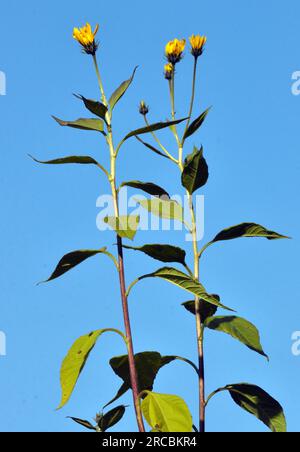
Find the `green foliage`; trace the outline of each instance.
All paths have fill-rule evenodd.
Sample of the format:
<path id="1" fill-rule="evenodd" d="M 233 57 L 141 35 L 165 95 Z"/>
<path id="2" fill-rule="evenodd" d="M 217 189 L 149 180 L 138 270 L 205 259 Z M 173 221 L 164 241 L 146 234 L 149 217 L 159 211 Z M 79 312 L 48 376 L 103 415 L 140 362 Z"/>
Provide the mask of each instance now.
<path id="1" fill-rule="evenodd" d="M 105 414 L 97 414 L 96 419 L 97 425 L 92 425 L 89 421 L 83 420 L 79 418 L 70 417 L 74 422 L 86 428 L 86 429 L 104 433 L 119 423 L 123 418 L 126 411 L 126 407 L 122 405 L 115 408 Z"/>
<path id="2" fill-rule="evenodd" d="M 177 263 L 185 265 L 186 252 L 180 248 L 175 246 L 167 245 L 153 244 L 149 244 L 141 247 L 136 247 L 124 246 L 125 250 L 126 249 L 137 251 L 144 253 L 154 259 L 162 262 L 169 263 Z"/>
<path id="3" fill-rule="evenodd" d="M 145 183 L 140 181 L 128 181 L 130 182 L 125 182 L 121 184 L 120 188 L 127 187 L 129 187 L 141 190 L 153 196 L 160 197 L 164 197 L 165 199 L 170 198 L 169 194 L 162 188 L 159 186 L 155 184 L 149 182 Z"/>
<path id="4" fill-rule="evenodd" d="M 195 146 L 193 153 L 186 158 L 182 175 L 182 184 L 188 191 L 191 195 L 200 188 L 204 186 L 208 182 L 209 173 L 208 166 L 203 156 L 203 146 L 199 151 Z"/>
<path id="5" fill-rule="evenodd" d="M 139 386 L 139 390 L 142 391 L 147 390 L 152 391 L 155 379 L 160 369 L 176 359 L 176 357 L 163 357 L 157 352 L 144 352 L 135 355 L 135 363 L 138 376 Z M 114 399 L 109 402 L 107 406 L 113 403 L 128 391 L 131 387 L 128 355 L 112 358 L 110 361 L 110 366 L 116 375 L 123 380 L 123 383 Z"/>
<path id="6" fill-rule="evenodd" d="M 204 112 L 194 121 L 192 123 L 189 127 L 184 136 L 184 140 L 191 136 L 196 132 L 197 132 L 204 122 L 210 110 L 210 108 L 209 108 Z"/>
<path id="7" fill-rule="evenodd" d="M 50 277 L 46 282 L 49 282 L 56 279 L 60 277 L 74 268 L 86 260 L 99 254 L 107 254 L 107 248 L 103 248 L 99 250 L 81 250 L 72 252 L 66 255 L 61 259 L 52 275 Z"/>
<path id="8" fill-rule="evenodd" d="M 229 391 L 230 394 L 235 403 L 243 409 L 256 417 L 266 425 L 269 427 L 272 432 L 282 433 L 286 432 L 287 426 L 285 417 L 282 406 L 271 396 L 258 386 L 245 383 L 229 385 L 214 392 L 208 399 L 209 400 L 216 394 L 225 391 Z"/>
<path id="9" fill-rule="evenodd" d="M 200 299 L 200 314 L 202 323 L 203 323 L 207 320 L 206 319 L 212 316 L 214 316 L 218 309 L 218 307 L 207 302 L 202 299 Z M 196 311 L 195 300 L 191 301 L 190 301 L 183 303 L 183 307 L 189 312 L 194 315 L 196 315 Z M 217 294 L 213 296 L 220 302 L 220 298 Z"/>
<path id="10" fill-rule="evenodd" d="M 183 119 L 171 121 L 155 123 L 150 125 L 133 131 L 126 135 L 126 136 L 123 141 L 125 141 L 130 138 L 149 133 L 154 132 L 165 129 L 173 125 L 177 125 L 181 123 L 187 119 L 188 118 L 183 118 Z"/>
<path id="11" fill-rule="evenodd" d="M 122 83 L 118 88 L 112 95 L 109 100 L 109 103 L 111 111 L 113 111 L 113 110 L 116 105 L 121 99 L 124 95 L 132 83 L 137 69 L 137 66 L 134 70 L 132 75 L 130 79 Z"/>
<path id="12" fill-rule="evenodd" d="M 107 224 L 117 233 L 119 237 L 131 240 L 133 240 L 136 234 L 139 225 L 140 217 L 136 216 L 122 216 L 118 217 L 106 217 L 103 221 Z"/>
<path id="13" fill-rule="evenodd" d="M 191 414 L 184 400 L 177 396 L 149 392 L 142 403 L 142 410 L 146 420 L 153 430 L 157 432 L 171 433 L 182 432 L 193 432 L 193 423 Z"/>
<path id="14" fill-rule="evenodd" d="M 53 118 L 57 123 L 63 127 L 69 127 L 82 130 L 91 131 L 95 131 L 103 133 L 104 131 L 104 124 L 102 120 L 98 119 L 90 118 L 92 119 L 87 119 L 81 118 L 75 121 L 65 121 L 53 116 Z"/>
<path id="15" fill-rule="evenodd" d="M 152 145 L 144 141 L 138 136 L 136 136 L 136 139 L 145 146 L 145 147 L 153 152 L 158 155 L 165 158 L 170 159 L 168 156 L 156 148 Z"/>
<path id="16" fill-rule="evenodd" d="M 212 330 L 222 332 L 228 334 L 242 343 L 252 350 L 267 358 L 269 357 L 264 353 L 260 340 L 260 336 L 258 331 L 256 327 L 251 323 L 244 319 L 239 317 L 227 316 L 219 316 L 217 317 L 210 317 L 205 320 L 205 327 L 206 327 Z"/>
<path id="17" fill-rule="evenodd" d="M 143 276 L 139 278 L 140 281 L 147 278 L 160 278 L 165 280 L 193 294 L 197 297 L 213 305 L 227 310 L 232 311 L 233 310 L 229 308 L 220 303 L 218 296 L 208 294 L 202 284 L 197 281 L 190 276 L 174 268 L 166 268 L 159 269 L 159 270 L 151 274 Z"/>
<path id="18" fill-rule="evenodd" d="M 97 429 L 96 427 L 92 425 L 89 421 L 80 419 L 81 418 L 70 417 L 68 418 L 72 420 L 76 423 L 86 428 L 86 429 L 96 431 Z"/>
<path id="19" fill-rule="evenodd" d="M 47 161 L 41 161 L 31 156 L 30 157 L 36 162 L 42 164 L 58 165 L 65 164 L 73 164 L 94 165 L 98 165 L 97 161 L 91 157 L 87 156 L 70 156 L 56 159 Z"/>
<path id="20" fill-rule="evenodd" d="M 104 120 L 106 119 L 106 115 L 108 111 L 107 107 L 102 103 L 98 101 L 88 99 L 80 95 L 76 97 L 83 101 L 84 104 L 87 109 L 94 114 Z"/>
<path id="21" fill-rule="evenodd" d="M 183 223 L 184 221 L 184 211 L 182 207 L 178 202 L 172 200 L 153 198 L 149 200 L 142 200 L 136 199 L 136 202 L 143 208 L 153 215 L 159 217 L 163 219 L 174 220 L 179 221 Z"/>
<path id="22" fill-rule="evenodd" d="M 80 375 L 84 368 L 87 360 L 97 341 L 104 333 L 111 332 L 118 334 L 123 337 L 123 334 L 117 330 L 109 329 L 104 329 L 91 332 L 90 334 L 80 337 L 73 345 L 69 351 L 62 364 L 60 374 L 60 378 L 62 393 L 61 402 L 58 409 L 63 408 L 69 400 L 72 394 Z"/>
<path id="23" fill-rule="evenodd" d="M 98 418 L 98 426 L 101 431 L 101 432 L 105 432 L 120 422 L 124 416 L 126 411 L 126 407 L 122 405 L 115 408 L 104 415 L 99 415 Z"/>
<path id="24" fill-rule="evenodd" d="M 222 231 L 216 236 L 212 242 L 213 243 L 220 241 L 232 240 L 233 239 L 245 237 L 256 238 L 265 238 L 269 240 L 287 239 L 288 237 L 284 236 L 273 231 L 267 229 L 260 225 L 253 223 L 244 223 L 229 228 Z"/>

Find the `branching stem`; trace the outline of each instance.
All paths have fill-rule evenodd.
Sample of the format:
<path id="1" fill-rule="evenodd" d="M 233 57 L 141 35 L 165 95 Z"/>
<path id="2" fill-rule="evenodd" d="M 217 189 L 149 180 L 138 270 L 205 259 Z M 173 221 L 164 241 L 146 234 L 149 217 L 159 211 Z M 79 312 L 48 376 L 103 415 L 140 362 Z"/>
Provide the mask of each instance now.
<path id="1" fill-rule="evenodd" d="M 173 162 L 177 164 L 177 160 L 169 153 L 165 146 L 163 146 L 163 145 L 155 133 L 156 132 L 151 132 L 151 134 L 158 145 L 161 149 Z M 146 115 L 144 115 L 144 119 L 147 126 L 148 128 L 150 125 Z"/>

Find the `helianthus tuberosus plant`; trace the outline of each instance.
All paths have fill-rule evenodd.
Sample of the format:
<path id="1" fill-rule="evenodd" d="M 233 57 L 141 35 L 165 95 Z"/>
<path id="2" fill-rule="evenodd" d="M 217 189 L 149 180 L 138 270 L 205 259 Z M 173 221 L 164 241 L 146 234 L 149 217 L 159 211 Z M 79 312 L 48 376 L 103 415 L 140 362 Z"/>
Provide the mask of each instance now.
<path id="1" fill-rule="evenodd" d="M 121 398 L 129 389 L 132 393 L 138 432 L 145 432 L 145 419 L 154 432 L 205 432 L 206 407 L 213 396 L 224 391 L 228 391 L 234 402 L 266 424 L 274 432 L 286 432 L 286 420 L 281 405 L 261 388 L 249 383 L 229 384 L 207 396 L 205 391 L 204 340 L 206 328 L 228 334 L 262 356 L 266 357 L 261 344 L 259 333 L 255 326 L 246 320 L 233 314 L 233 310 L 223 305 L 219 296 L 209 294 L 200 280 L 200 263 L 206 250 L 215 243 L 245 237 L 260 237 L 272 240 L 287 238 L 255 223 L 243 223 L 223 230 L 208 243 L 200 246 L 198 240 L 198 225 L 196 219 L 194 198 L 196 192 L 206 184 L 209 178 L 209 171 L 203 148 L 194 147 L 192 153 L 184 155 L 190 139 L 201 128 L 209 112 L 209 108 L 194 118 L 194 111 L 198 65 L 206 44 L 206 37 L 198 35 L 190 37 L 190 52 L 194 61 L 190 106 L 185 118 L 176 118 L 175 93 L 176 74 L 187 44 L 186 40 L 175 39 L 167 44 L 165 49 L 166 63 L 164 68 L 170 99 L 170 121 L 150 123 L 148 119 L 149 109 L 145 102 L 141 102 L 139 110 L 145 122 L 144 126 L 129 133 L 116 145 L 114 139 L 113 111 L 134 80 L 135 69 L 130 79 L 122 83 L 109 99 L 106 95 L 97 59 L 99 44 L 96 40 L 99 27 L 94 29 L 88 24 L 80 29 L 74 28 L 74 38 L 81 46 L 84 52 L 92 57 L 100 91 L 100 100 L 92 100 L 82 96 L 77 96 L 94 117 L 68 121 L 54 118 L 60 125 L 82 130 L 98 132 L 99 137 L 106 143 L 110 158 L 110 167 L 106 168 L 94 158 L 87 156 L 73 156 L 37 162 L 47 164 L 80 164 L 97 166 L 110 185 L 114 208 L 114 215 L 104 220 L 117 235 L 117 255 L 105 248 L 75 251 L 64 256 L 47 282 L 60 277 L 87 259 L 97 255 L 104 255 L 112 261 L 118 275 L 125 329 L 124 333 L 114 328 L 103 328 L 81 337 L 74 343 L 62 364 L 61 371 L 62 398 L 60 408 L 64 407 L 69 400 L 89 355 L 100 337 L 107 332 L 119 335 L 126 347 L 127 355 L 112 358 L 110 362 L 111 368 L 123 383 L 117 394 L 96 418 L 96 425 L 78 418 L 71 419 L 89 430 L 104 432 L 117 424 L 124 416 L 126 408 L 123 404 L 107 412 L 107 407 Z M 136 284 L 147 278 L 160 278 L 186 291 L 194 298 L 182 305 L 195 317 L 198 364 L 177 356 L 162 356 L 157 352 L 134 353 L 133 340 L 128 304 L 128 299 Z M 188 212 L 177 202 L 171 199 L 166 190 L 153 183 L 137 181 L 130 181 L 117 184 L 117 162 L 122 146 L 133 137 L 160 157 L 164 157 L 177 167 L 181 183 L 188 201 Z M 134 240 L 140 221 L 138 216 L 120 216 L 119 195 L 121 189 L 126 186 L 141 190 L 150 195 L 149 199 L 139 201 L 140 207 L 161 218 L 182 222 L 192 237 L 193 268 L 187 264 L 187 251 L 173 245 L 149 244 L 137 248 L 123 241 Z M 193 419 L 189 409 L 183 399 L 175 395 L 161 394 L 153 391 L 155 378 L 162 368 L 177 360 L 183 361 L 195 371 L 198 383 L 194 390 L 199 397 L 198 419 Z M 180 264 L 184 268 L 163 267 L 150 274 L 140 276 L 127 288 L 125 280 L 124 249 L 138 251 L 167 264 L 174 263 Z M 178 151 L 176 155 L 164 146 L 157 132 L 164 128 L 174 135 Z M 151 135 L 155 144 L 144 142 L 140 135 Z M 230 311 L 231 315 L 216 315 L 218 309 Z"/>

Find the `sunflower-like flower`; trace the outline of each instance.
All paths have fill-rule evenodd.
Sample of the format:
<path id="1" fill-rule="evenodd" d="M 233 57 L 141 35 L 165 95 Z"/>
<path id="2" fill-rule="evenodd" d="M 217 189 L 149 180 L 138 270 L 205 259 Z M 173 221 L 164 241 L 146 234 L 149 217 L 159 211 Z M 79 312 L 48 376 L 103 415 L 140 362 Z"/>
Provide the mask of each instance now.
<path id="1" fill-rule="evenodd" d="M 207 37 L 205 36 L 195 35 L 197 36 L 193 35 L 190 37 L 191 51 L 192 55 L 196 58 L 197 58 L 202 55 L 206 41 L 207 41 Z"/>
<path id="2" fill-rule="evenodd" d="M 97 25 L 93 33 L 91 26 L 88 22 L 84 27 L 80 28 L 74 28 L 73 33 L 73 37 L 83 48 L 84 52 L 91 55 L 95 55 L 99 45 L 98 44 L 95 40 L 96 34 L 97 34 L 99 29 L 99 25 Z"/>
<path id="3" fill-rule="evenodd" d="M 140 103 L 139 110 L 140 114 L 144 116 L 146 116 L 149 112 L 149 108 L 146 104 L 145 101 L 141 101 Z"/>
<path id="4" fill-rule="evenodd" d="M 164 72 L 166 80 L 171 80 L 174 72 L 174 68 L 173 64 L 169 63 L 164 66 Z"/>
<path id="5" fill-rule="evenodd" d="M 182 55 L 185 49 L 186 44 L 186 40 L 185 39 L 179 40 L 178 39 L 174 39 L 174 40 L 167 43 L 165 50 L 166 56 L 169 62 L 170 63 L 174 66 L 182 59 Z"/>

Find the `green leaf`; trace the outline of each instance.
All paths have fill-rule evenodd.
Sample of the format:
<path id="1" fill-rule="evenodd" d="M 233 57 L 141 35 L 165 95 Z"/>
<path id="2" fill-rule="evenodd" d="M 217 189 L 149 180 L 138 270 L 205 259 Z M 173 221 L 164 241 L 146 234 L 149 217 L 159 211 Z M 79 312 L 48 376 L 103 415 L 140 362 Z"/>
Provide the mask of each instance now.
<path id="1" fill-rule="evenodd" d="M 82 426 L 90 430 L 96 431 L 96 427 L 95 427 L 88 421 L 77 418 L 71 417 L 68 418 L 72 420 Z"/>
<path id="2" fill-rule="evenodd" d="M 147 394 L 147 396 L 142 403 L 142 412 L 149 425 L 156 431 L 169 433 L 184 432 L 193 432 L 193 423 L 191 414 L 184 400 L 177 396 L 163 394 L 159 394 L 151 392 Z"/>
<path id="3" fill-rule="evenodd" d="M 180 248 L 174 246 L 168 245 L 152 244 L 148 244 L 150 245 L 145 245 L 141 247 L 136 247 L 124 246 L 125 249 L 133 250 L 142 252 L 154 259 L 163 262 L 167 263 L 171 263 L 176 262 L 185 265 L 186 252 Z"/>
<path id="4" fill-rule="evenodd" d="M 136 216 L 120 216 L 119 218 L 113 217 L 106 217 L 103 221 L 107 224 L 117 233 L 119 237 L 131 240 L 133 240 L 136 234 L 139 225 L 140 217 Z"/>
<path id="5" fill-rule="evenodd" d="M 119 389 L 117 393 L 113 399 L 104 406 L 104 408 L 105 408 L 112 404 L 118 400 L 130 389 L 130 385 L 126 384 L 128 383 L 123 383 L 121 387 Z"/>
<path id="6" fill-rule="evenodd" d="M 135 361 L 139 384 L 139 390 L 143 391 L 147 390 L 152 391 L 155 379 L 160 369 L 179 358 L 174 356 L 162 357 L 160 353 L 156 352 L 144 352 L 135 355 Z M 126 393 L 131 387 L 131 386 L 128 355 L 112 358 L 109 364 L 116 375 L 123 380 L 123 383 L 115 397 L 105 407 L 113 403 Z"/>
<path id="7" fill-rule="evenodd" d="M 128 181 L 130 182 L 125 182 L 121 184 L 120 188 L 127 187 L 135 188 L 143 191 L 153 196 L 158 197 L 164 197 L 169 199 L 170 197 L 168 193 L 162 188 L 159 186 L 153 183 L 148 182 L 146 183 L 139 181 Z"/>
<path id="8" fill-rule="evenodd" d="M 177 202 L 172 200 L 168 200 L 153 198 L 149 200 L 142 200 L 136 199 L 136 202 L 143 208 L 153 215 L 157 216 L 163 219 L 170 219 L 178 221 L 184 223 L 184 211 L 182 206 Z"/>
<path id="9" fill-rule="evenodd" d="M 161 357 L 160 353 L 154 352 L 144 352 L 135 355 L 135 361 L 138 375 L 139 379 L 140 390 L 152 390 L 155 378 L 160 368 L 161 364 Z M 128 354 L 123 356 L 117 357 L 111 359 L 110 364 L 115 374 L 119 376 L 130 389 L 131 385 L 129 369 L 129 365 Z"/>
<path id="10" fill-rule="evenodd" d="M 157 277 L 165 280 L 193 294 L 203 300 L 215 306 L 231 311 L 233 310 L 221 304 L 218 298 L 214 295 L 209 295 L 206 291 L 202 284 L 192 278 L 188 275 L 174 268 L 166 268 L 159 269 L 159 270 L 151 274 L 140 277 L 139 280 L 140 281 L 147 278 L 153 278 Z"/>
<path id="11" fill-rule="evenodd" d="M 269 427 L 272 432 L 285 433 L 287 430 L 286 420 L 282 406 L 278 402 L 262 389 L 258 386 L 246 383 L 229 385 L 214 392 L 209 398 L 209 400 L 216 394 L 225 391 L 229 391 L 230 394 L 235 403 L 243 409 L 256 417 L 266 425 Z"/>
<path id="12" fill-rule="evenodd" d="M 122 405 L 117 407 L 110 411 L 100 418 L 98 425 L 101 431 L 105 432 L 117 424 L 121 421 L 126 411 L 126 407 Z"/>
<path id="13" fill-rule="evenodd" d="M 114 92 L 109 100 L 109 104 L 112 112 L 115 106 L 120 100 L 126 92 L 130 86 L 133 81 L 137 68 L 137 66 L 134 70 L 132 75 L 130 79 L 126 81 L 123 82 L 118 89 Z"/>
<path id="14" fill-rule="evenodd" d="M 42 164 L 51 164 L 55 165 L 66 164 L 80 164 L 87 165 L 89 164 L 98 165 L 98 162 L 92 158 L 88 156 L 72 156 L 60 158 L 54 160 L 44 161 L 37 160 L 37 159 L 30 155 L 29 156 L 36 162 Z"/>
<path id="15" fill-rule="evenodd" d="M 161 122 L 150 125 L 146 127 L 141 128 L 131 132 L 127 135 L 126 136 L 123 141 L 125 141 L 130 138 L 136 136 L 153 132 L 167 128 L 171 126 L 172 125 L 176 125 L 181 123 L 187 119 L 188 118 L 184 118 L 179 120 L 173 121 Z"/>
<path id="16" fill-rule="evenodd" d="M 192 135 L 201 127 L 207 116 L 211 108 L 212 107 L 210 107 L 197 118 L 189 127 L 184 136 L 184 140 L 191 136 Z"/>
<path id="17" fill-rule="evenodd" d="M 81 118 L 75 121 L 64 121 L 58 118 L 53 116 L 53 119 L 60 125 L 64 127 L 69 127 L 83 130 L 94 131 L 104 133 L 104 124 L 102 120 L 93 118 L 91 119 L 83 119 Z"/>
<path id="18" fill-rule="evenodd" d="M 103 104 L 101 102 L 89 99 L 86 98 L 80 95 L 75 95 L 78 99 L 82 100 L 86 108 L 91 112 L 102 119 L 105 120 L 107 111 L 108 111 L 107 107 Z"/>
<path id="19" fill-rule="evenodd" d="M 214 316 L 218 309 L 217 306 L 215 306 L 203 300 L 200 300 L 200 310 L 201 320 L 203 324 L 206 320 L 206 319 L 212 316 Z M 194 301 L 190 301 L 183 303 L 184 308 L 189 312 L 194 315 L 196 315 L 195 299 Z M 214 295 L 214 297 L 220 301 L 220 297 L 218 295 Z"/>
<path id="20" fill-rule="evenodd" d="M 168 159 L 171 159 L 168 156 L 150 144 L 144 141 L 138 136 L 136 136 L 136 139 L 146 147 L 158 155 Z"/>
<path id="21" fill-rule="evenodd" d="M 258 237 L 265 238 L 269 240 L 283 239 L 287 239 L 288 237 L 279 234 L 273 231 L 268 230 L 262 226 L 254 223 L 244 223 L 229 228 L 222 231 L 218 234 L 212 242 L 213 243 L 220 241 L 224 241 L 244 237 Z"/>
<path id="22" fill-rule="evenodd" d="M 82 336 L 74 343 L 63 362 L 60 373 L 60 377 L 62 393 L 61 403 L 58 409 L 60 409 L 66 405 L 72 394 L 81 373 L 91 352 L 95 346 L 96 343 L 102 334 L 109 332 L 114 332 L 121 335 L 123 334 L 115 330 L 105 329 L 103 330 L 99 330 L 92 332 L 88 335 Z"/>
<path id="23" fill-rule="evenodd" d="M 209 172 L 207 163 L 203 156 L 203 147 L 199 150 L 195 147 L 193 153 L 186 158 L 182 175 L 182 184 L 188 191 L 191 195 L 197 190 L 202 187 L 207 183 L 209 176 Z"/>
<path id="24" fill-rule="evenodd" d="M 74 268 L 86 260 L 99 254 L 106 254 L 107 248 L 103 248 L 99 250 L 83 250 L 75 251 L 64 256 L 60 261 L 55 270 L 48 280 L 44 282 L 49 282 L 56 279 L 60 277 Z"/>
<path id="25" fill-rule="evenodd" d="M 268 359 L 268 357 L 264 352 L 260 340 L 260 336 L 258 331 L 256 327 L 251 323 L 244 319 L 239 317 L 227 316 L 219 316 L 217 317 L 211 317 L 206 320 L 205 325 L 209 329 L 225 333 L 236 339 L 245 345 L 250 349 L 264 356 Z"/>

